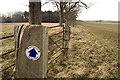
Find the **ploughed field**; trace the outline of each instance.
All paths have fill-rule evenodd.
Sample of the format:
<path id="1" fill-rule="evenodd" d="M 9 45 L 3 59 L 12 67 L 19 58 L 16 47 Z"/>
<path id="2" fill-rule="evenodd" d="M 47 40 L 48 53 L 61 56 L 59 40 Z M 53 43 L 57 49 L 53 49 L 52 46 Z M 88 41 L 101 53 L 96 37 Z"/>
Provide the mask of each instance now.
<path id="1" fill-rule="evenodd" d="M 78 25 L 74 26 L 76 27 L 71 27 L 71 39 L 69 43 L 69 48 L 68 53 L 63 55 L 56 60 L 48 66 L 48 77 L 57 78 L 99 78 L 114 78 L 118 77 L 118 73 L 117 75 L 118 69 L 118 24 L 116 23 L 105 23 L 81 22 L 77 22 Z M 28 23 L 2 23 L 2 33 L 1 33 L 3 37 L 6 36 L 8 36 L 14 34 L 14 26 L 17 25 L 23 24 L 28 25 Z M 2 40 L 2 53 L 4 53 L 14 49 L 14 38 L 7 38 L 9 39 Z M 15 56 L 14 52 L 0 59 L 1 62 L 2 60 L 2 68 L 4 68 L 15 62 Z M 10 69 L 2 73 L 4 78 L 8 77 L 12 73 L 12 69 Z M 49 26 L 57 25 L 57 23 L 45 23 L 42 25 Z M 58 29 L 51 30 L 47 30 L 49 31 L 49 33 L 53 34 L 54 32 L 59 31 L 59 27 Z M 13 66 L 12 68 L 14 68 Z"/>

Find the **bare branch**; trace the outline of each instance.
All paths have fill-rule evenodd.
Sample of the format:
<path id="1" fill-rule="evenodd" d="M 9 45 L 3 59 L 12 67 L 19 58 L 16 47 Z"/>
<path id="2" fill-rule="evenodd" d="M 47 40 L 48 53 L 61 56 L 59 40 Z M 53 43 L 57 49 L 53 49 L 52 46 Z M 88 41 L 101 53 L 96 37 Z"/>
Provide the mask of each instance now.
<path id="1" fill-rule="evenodd" d="M 70 3 L 70 1 L 66 2 L 62 2 L 59 0 L 60 1 L 55 0 L 49 0 L 54 2 L 53 3 L 55 6 L 55 8 L 56 6 L 59 11 L 60 14 L 60 22 L 62 22 L 61 19 L 62 21 L 64 17 L 65 19 L 65 16 L 69 16 L 66 14 L 69 14 L 70 16 L 71 12 L 73 17 L 77 16 L 78 12 L 82 9 L 80 8 L 83 7 L 87 9 L 88 7 L 89 9 L 88 5 L 81 1 L 82 0 L 74 1 L 72 3 L 72 0 L 71 1 Z"/>
<path id="2" fill-rule="evenodd" d="M 81 2 L 85 7 L 87 10 L 88 8 L 87 4 L 86 4 L 83 2 Z"/>
<path id="3" fill-rule="evenodd" d="M 44 5 L 49 3 L 50 2 L 46 2 L 40 6 L 44 6 Z"/>

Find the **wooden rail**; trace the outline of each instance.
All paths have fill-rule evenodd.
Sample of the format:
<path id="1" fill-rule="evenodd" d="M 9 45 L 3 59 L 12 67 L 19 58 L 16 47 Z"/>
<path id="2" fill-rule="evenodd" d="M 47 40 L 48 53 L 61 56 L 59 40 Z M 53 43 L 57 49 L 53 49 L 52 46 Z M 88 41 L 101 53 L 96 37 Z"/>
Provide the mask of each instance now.
<path id="1" fill-rule="evenodd" d="M 9 51 L 0 55 L 1 58 L 15 51 L 16 50 L 9 50 Z M 15 66 L 15 63 L 13 63 L 13 64 L 1 70 L 0 71 L 1 72 L 3 72 L 9 69 L 14 66 Z M 14 35 L 10 35 L 8 36 L 7 36 L 0 38 L 0 40 L 2 40 L 14 37 Z M 12 75 L 7 79 L 5 80 L 11 80 L 12 76 L 13 78 L 13 72 Z"/>
<path id="2" fill-rule="evenodd" d="M 11 65 L 0 71 L 1 72 L 5 71 L 10 68 L 16 65 L 14 64 Z"/>
<path id="3" fill-rule="evenodd" d="M 64 25 L 59 26 L 61 25 L 56 25 L 58 26 L 47 27 L 50 28 L 55 28 L 60 27 L 64 27 Z"/>
<path id="4" fill-rule="evenodd" d="M 0 40 L 1 40 L 9 38 L 14 37 L 14 35 L 9 35 L 11 36 L 8 36 L 0 38 Z"/>
<path id="5" fill-rule="evenodd" d="M 15 51 L 16 50 L 12 50 L 10 51 L 0 55 L 0 57 L 2 57 L 11 53 Z"/>
<path id="6" fill-rule="evenodd" d="M 60 47 L 61 45 L 64 46 L 64 32 L 65 32 L 64 28 L 65 30 L 64 25 L 62 25 L 62 27 L 60 27 L 64 29 L 61 31 L 51 35 L 50 37 L 49 35 L 49 38 L 51 42 L 48 46 L 50 47 L 52 45 L 56 45 L 56 47 L 55 48 L 51 50 L 49 48 L 49 50 L 48 54 L 54 51 L 58 48 L 59 48 L 52 57 L 55 55 L 57 54 L 58 55 L 57 56 L 53 58 L 48 61 L 48 64 L 52 63 L 54 61 L 64 53 L 63 46 L 62 48 Z M 62 33 L 63 36 L 61 36 L 63 37 L 57 40 L 56 41 L 51 38 L 55 36 L 56 36 L 60 34 Z M 48 27 L 51 28 L 56 28 L 61 26 L 52 26 L 53 27 Z M 58 44 L 57 42 L 61 41 L 62 39 L 62 43 Z M 62 51 L 62 53 L 58 54 L 57 53 L 60 51 Z"/>

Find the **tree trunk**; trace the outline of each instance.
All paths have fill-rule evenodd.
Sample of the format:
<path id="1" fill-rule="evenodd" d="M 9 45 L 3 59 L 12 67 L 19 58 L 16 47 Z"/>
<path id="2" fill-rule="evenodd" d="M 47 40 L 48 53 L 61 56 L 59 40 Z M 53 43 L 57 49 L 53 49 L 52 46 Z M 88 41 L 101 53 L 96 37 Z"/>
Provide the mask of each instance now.
<path id="1" fill-rule="evenodd" d="M 61 1 L 60 6 L 60 18 L 59 25 L 62 26 L 63 20 L 64 19 L 63 16 L 64 15 L 63 12 L 63 6 Z"/>
<path id="2" fill-rule="evenodd" d="M 63 16 L 61 14 L 60 17 L 59 25 L 62 26 L 63 22 Z"/>

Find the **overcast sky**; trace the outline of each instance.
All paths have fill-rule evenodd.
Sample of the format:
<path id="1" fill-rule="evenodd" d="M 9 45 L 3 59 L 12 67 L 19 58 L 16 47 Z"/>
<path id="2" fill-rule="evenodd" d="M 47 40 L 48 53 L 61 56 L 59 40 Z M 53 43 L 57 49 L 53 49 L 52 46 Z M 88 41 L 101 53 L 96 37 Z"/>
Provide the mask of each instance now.
<path id="1" fill-rule="evenodd" d="M 81 20 L 110 20 L 117 21 L 118 19 L 118 3 L 120 0 L 81 0 L 88 4 L 90 3 L 93 4 L 90 8 L 86 10 L 87 9 L 83 9 L 82 11 L 83 12 L 79 14 L 78 19 Z M 25 6 L 29 4 L 29 0 L 1 0 L 0 3 L 0 14 L 3 14 L 8 12 L 21 11 L 29 11 L 29 10 L 28 6 Z M 56 10 L 56 8 L 49 4 L 48 4 L 44 6 L 43 5 L 42 10 L 52 10 L 52 11 Z"/>

